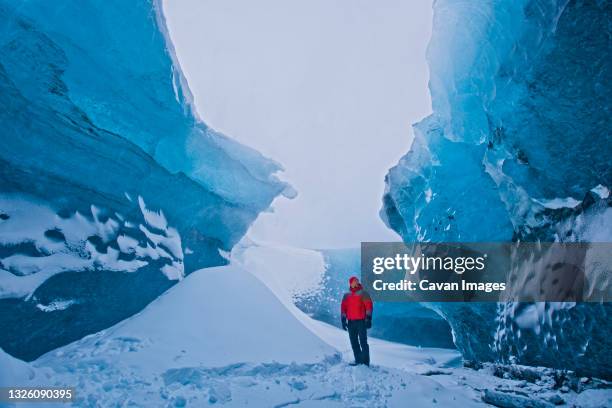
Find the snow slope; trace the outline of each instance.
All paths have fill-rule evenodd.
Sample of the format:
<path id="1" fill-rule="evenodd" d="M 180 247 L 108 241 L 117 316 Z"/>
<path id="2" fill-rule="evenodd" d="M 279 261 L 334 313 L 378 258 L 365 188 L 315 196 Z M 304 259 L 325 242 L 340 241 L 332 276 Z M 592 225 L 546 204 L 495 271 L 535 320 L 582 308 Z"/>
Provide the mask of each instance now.
<path id="1" fill-rule="evenodd" d="M 266 361 L 276 361 L 280 363 L 313 363 L 334 355 L 335 351 L 324 343 L 289 314 L 281 304 L 255 277 L 236 267 L 217 267 L 200 270 L 186 278 L 185 284 L 167 292 L 139 314 L 103 332 L 86 338 L 66 348 L 66 354 L 95 346 L 98 354 L 127 347 L 133 352 L 121 357 L 120 364 L 138 364 L 146 361 L 149 369 L 180 368 L 187 360 L 190 364 L 218 367 L 240 362 L 251 363 Z M 282 328 L 285 333 L 280 343 L 276 328 Z M 153 360 L 147 359 L 151 354 L 157 357 Z"/>
<path id="2" fill-rule="evenodd" d="M 76 386 L 79 406 L 108 406 L 116 403 L 155 406 L 176 405 L 199 406 L 206 403 L 221 402 L 231 406 L 281 406 L 299 401 L 308 402 L 312 406 L 398 406 L 403 400 L 419 401 L 425 406 L 435 398 L 449 404 L 457 398 L 465 407 L 471 404 L 470 397 L 440 393 L 440 385 L 430 378 L 398 369 L 378 366 L 348 368 L 337 350 L 348 353 L 348 341 L 345 333 L 323 323 L 310 321 L 311 327 L 321 331 L 320 338 L 303 324 L 310 319 L 303 315 L 301 320 L 296 319 L 276 297 L 252 275 L 238 266 L 229 266 L 196 271 L 151 304 L 139 314 L 113 327 L 47 354 L 34 362 L 33 369 L 14 364 L 22 374 L 12 378 L 30 384 Z M 375 340 L 371 346 L 377 351 L 382 348 L 387 362 L 397 366 L 412 361 L 415 367 L 423 366 L 422 371 L 435 364 L 438 350 L 425 351 Z M 444 351 L 439 355 L 443 361 L 457 357 L 452 352 Z"/>
<path id="3" fill-rule="evenodd" d="M 327 338 L 326 334 L 329 326 L 318 321 L 321 320 L 337 326 L 340 320 L 339 311 L 339 300 L 346 289 L 346 284 L 350 275 L 359 275 L 358 267 L 342 271 L 347 277 L 329 276 L 328 271 L 336 265 L 329 265 L 330 260 L 323 251 L 285 246 L 276 243 L 251 241 L 250 234 L 232 249 L 232 262 L 240 265 L 246 270 L 253 274 L 269 288 L 298 319 L 337 348 L 341 348 L 345 343 L 344 335 L 339 343 L 336 338 Z M 401 308 L 401 304 L 378 304 L 375 309 L 376 323 L 370 334 L 380 328 L 379 333 L 387 334 L 393 330 L 388 327 L 398 321 L 391 320 L 380 311 L 386 307 L 390 310 L 394 306 L 395 313 L 402 314 L 403 318 L 413 321 L 413 328 L 417 324 L 416 317 L 411 309 Z M 324 319 L 319 319 L 316 313 L 311 314 L 309 309 L 316 308 L 338 308 Z M 420 337 L 439 336 L 438 332 L 422 333 Z M 310 303 L 319 303 L 309 308 L 305 308 L 303 302 L 306 298 Z M 316 318 L 317 320 L 306 318 L 305 313 Z M 359 253 L 349 253 L 359 259 Z M 456 357 L 455 353 L 450 351 L 448 356 Z M 342 288 L 333 288 L 336 284 Z M 340 268 L 348 268 L 345 264 Z"/>
<path id="4" fill-rule="evenodd" d="M 156 407 L 179 406 L 201 407 L 216 404 L 228 406 L 282 407 L 292 405 L 307 407 L 405 407 L 408 402 L 415 407 L 456 407 L 482 406 L 482 390 L 517 389 L 524 394 L 542 392 L 543 386 L 492 376 L 490 369 L 475 371 L 457 366 L 461 358 L 455 350 L 423 349 L 372 339 L 373 367 L 350 367 L 346 363 L 352 359 L 346 332 L 309 318 L 292 305 L 288 308 L 283 300 L 279 300 L 268 288 L 236 262 L 226 266 L 196 271 L 173 287 L 138 314 L 112 327 L 46 354 L 31 364 L 21 362 L 0 351 L 0 385 L 75 387 L 77 398 L 74 407 L 138 406 Z M 588 390 L 587 399 L 601 407 L 612 401 L 609 390 Z M 582 395 L 569 392 L 566 397 L 569 403 Z M 37 403 L 36 407 L 54 406 Z"/>

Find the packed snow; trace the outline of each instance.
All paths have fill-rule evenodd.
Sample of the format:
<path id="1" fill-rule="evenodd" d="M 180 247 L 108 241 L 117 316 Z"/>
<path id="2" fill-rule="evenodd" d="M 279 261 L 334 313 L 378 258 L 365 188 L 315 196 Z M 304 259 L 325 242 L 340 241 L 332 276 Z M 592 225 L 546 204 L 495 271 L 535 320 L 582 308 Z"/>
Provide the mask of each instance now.
<path id="1" fill-rule="evenodd" d="M 456 401 L 464 406 L 476 405 L 478 398 L 468 390 L 462 394 L 440 392 L 442 388 L 433 377 L 418 374 L 456 363 L 458 353 L 447 350 L 424 350 L 373 340 L 372 346 L 379 361 L 372 368 L 347 366 L 350 351 L 347 337 L 344 332 L 320 322 L 310 321 L 310 329 L 303 323 L 310 318 L 297 319 L 260 281 L 237 265 L 197 271 L 159 298 L 139 314 L 111 328 L 49 353 L 33 363 L 32 367 L 10 360 L 19 368 L 7 383 L 23 380 L 28 384 L 69 385 L 77 388 L 78 402 L 81 406 L 106 406 L 118 403 L 154 406 L 198 406 L 216 402 L 232 406 L 280 406 L 302 403 L 306 406 L 395 406 L 409 400 L 425 406 L 435 399 L 448 405 Z"/>
<path id="2" fill-rule="evenodd" d="M 371 338 L 372 366 L 349 366 L 352 357 L 347 334 L 340 329 L 312 319 L 297 309 L 276 283 L 277 292 L 273 294 L 271 280 L 275 273 L 243 269 L 245 264 L 260 268 L 279 264 L 264 262 L 281 257 L 297 265 L 311 257 L 307 265 L 316 266 L 316 251 L 255 247 L 251 251 L 235 251 L 230 265 L 196 271 L 173 287 L 138 314 L 112 327 L 46 354 L 29 365 L 2 353 L 2 372 L 0 385 L 41 386 L 67 386 L 76 388 L 76 406 L 205 406 L 219 404 L 223 406 L 385 407 L 430 406 L 457 407 L 484 406 L 483 398 L 516 400 L 536 398 L 541 392 L 540 406 L 547 407 L 557 398 L 569 404 L 585 398 L 586 390 L 579 394 L 568 387 L 564 392 L 553 389 L 552 380 L 542 370 L 511 376 L 494 366 L 467 368 L 462 366 L 460 354 L 456 350 L 413 347 Z M 591 406 L 604 406 L 612 401 L 612 392 L 587 386 Z M 265 284 L 258 277 L 267 277 L 270 281 Z M 309 272 L 315 275 L 319 273 L 316 268 Z M 258 263 L 252 258 L 263 256 Z"/>

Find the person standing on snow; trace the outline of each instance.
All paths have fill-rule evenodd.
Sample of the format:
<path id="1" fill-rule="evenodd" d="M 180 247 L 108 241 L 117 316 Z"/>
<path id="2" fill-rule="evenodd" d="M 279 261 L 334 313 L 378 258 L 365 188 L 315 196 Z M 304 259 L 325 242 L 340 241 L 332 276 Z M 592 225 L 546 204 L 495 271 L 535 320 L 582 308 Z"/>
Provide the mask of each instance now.
<path id="1" fill-rule="evenodd" d="M 349 287 L 350 291 L 344 295 L 341 304 L 341 317 L 342 327 L 345 331 L 348 330 L 349 338 L 355 359 L 355 363 L 350 365 L 364 364 L 369 366 L 370 362 L 369 347 L 367 340 L 367 329 L 371 328 L 372 324 L 372 319 L 373 303 L 369 294 L 364 290 L 357 277 L 352 276 L 349 280 Z"/>

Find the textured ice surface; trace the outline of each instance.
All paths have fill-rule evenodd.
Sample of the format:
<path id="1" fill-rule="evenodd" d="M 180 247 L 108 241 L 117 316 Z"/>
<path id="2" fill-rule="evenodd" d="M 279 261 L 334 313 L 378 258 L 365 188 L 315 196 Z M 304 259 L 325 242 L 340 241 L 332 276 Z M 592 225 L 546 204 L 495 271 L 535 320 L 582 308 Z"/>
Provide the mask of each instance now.
<path id="1" fill-rule="evenodd" d="M 412 148 L 387 175 L 382 217 L 407 242 L 420 241 L 475 242 L 518 240 L 529 241 L 610 241 L 612 228 L 609 189 L 612 184 L 610 110 L 611 43 L 609 37 L 612 9 L 608 2 L 554 1 L 525 0 L 509 2 L 469 2 L 437 1 L 434 7 L 434 29 L 428 52 L 431 75 L 430 87 L 434 114 L 415 125 L 415 138 Z M 453 329 L 457 346 L 467 359 L 500 360 L 571 368 L 592 374 L 610 377 L 612 369 L 609 317 L 611 310 L 610 304 L 542 305 L 532 308 L 515 305 L 440 305 L 436 307 L 448 320 Z M 601 276 L 591 276 L 595 281 L 608 278 Z"/>
<path id="2" fill-rule="evenodd" d="M 227 263 L 219 251 L 229 251 L 256 217 L 278 193 L 292 194 L 290 188 L 273 176 L 280 166 L 209 128 L 195 115 L 188 89 L 174 57 L 159 4 L 153 1 L 41 1 L 15 2 L 0 0 L 0 126 L 2 130 L 0 157 L 0 344 L 7 352 L 26 359 L 110 325 L 134 313 L 194 269 Z"/>

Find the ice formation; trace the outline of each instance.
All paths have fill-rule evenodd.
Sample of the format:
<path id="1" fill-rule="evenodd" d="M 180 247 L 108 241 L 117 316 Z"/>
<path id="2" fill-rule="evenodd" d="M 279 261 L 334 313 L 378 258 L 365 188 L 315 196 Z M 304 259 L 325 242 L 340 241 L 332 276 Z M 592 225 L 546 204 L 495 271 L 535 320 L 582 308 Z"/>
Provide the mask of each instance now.
<path id="1" fill-rule="evenodd" d="M 528 0 L 508 2 L 473 2 L 435 1 L 433 35 L 428 49 L 433 114 L 414 126 L 415 138 L 411 149 L 387 175 L 381 218 L 406 241 L 477 242 L 508 241 L 611 241 L 612 213 L 609 189 L 612 184 L 610 110 L 611 43 L 608 30 L 612 9 L 608 3 Z M 472 305 L 436 305 L 452 326 L 456 344 L 466 359 L 507 361 L 574 369 L 589 374 L 610 377 L 612 373 L 611 341 L 609 335 L 610 304 Z M 608 279 L 604 273 L 589 277 L 598 285 Z"/>
<path id="2" fill-rule="evenodd" d="M 113 324 L 139 310 L 182 277 L 196 269 L 228 263 L 221 253 L 229 251 L 256 217 L 279 194 L 292 195 L 291 188 L 274 176 L 280 166 L 208 127 L 198 118 L 168 37 L 159 1 L 42 1 L 14 2 L 1 0 L 0 7 L 0 122 L 3 132 L 0 148 L 0 329 L 0 346 L 12 355 L 31 360 L 46 351 Z"/>

